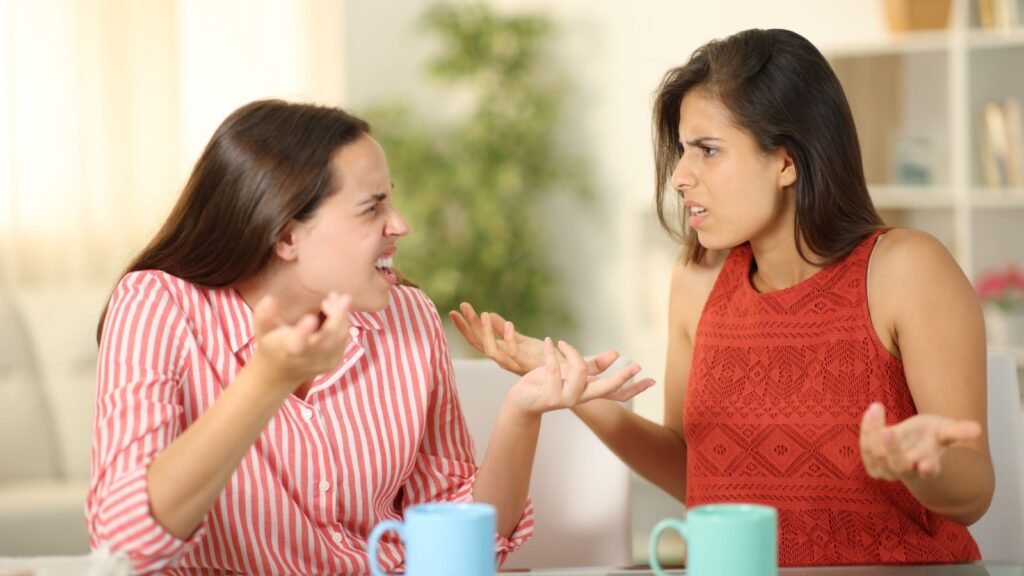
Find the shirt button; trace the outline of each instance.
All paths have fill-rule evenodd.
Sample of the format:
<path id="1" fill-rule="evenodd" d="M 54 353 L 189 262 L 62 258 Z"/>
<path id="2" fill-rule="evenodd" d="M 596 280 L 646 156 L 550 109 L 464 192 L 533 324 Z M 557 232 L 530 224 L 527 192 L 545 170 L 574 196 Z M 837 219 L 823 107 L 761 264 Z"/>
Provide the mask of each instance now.
<path id="1" fill-rule="evenodd" d="M 330 483 L 327 481 L 320 481 L 319 486 L 318 485 L 320 492 L 326 492 L 330 490 Z"/>
<path id="2" fill-rule="evenodd" d="M 302 408 L 301 414 L 302 418 L 307 421 L 311 420 L 313 416 L 313 410 L 308 408 L 304 408 L 303 410 Z"/>
<path id="3" fill-rule="evenodd" d="M 336 543 L 340 543 L 343 539 L 343 535 L 339 532 L 332 532 L 331 536 L 332 540 Z"/>

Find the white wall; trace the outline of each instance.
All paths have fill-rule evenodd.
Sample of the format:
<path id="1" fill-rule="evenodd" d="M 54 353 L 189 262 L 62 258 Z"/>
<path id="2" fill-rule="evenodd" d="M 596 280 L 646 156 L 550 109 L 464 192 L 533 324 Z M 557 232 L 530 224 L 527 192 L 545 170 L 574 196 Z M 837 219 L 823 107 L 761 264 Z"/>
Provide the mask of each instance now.
<path id="1" fill-rule="evenodd" d="M 501 10 L 546 13 L 558 26 L 557 55 L 574 91 L 563 136 L 568 144 L 577 146 L 589 160 L 600 201 L 595 211 L 582 211 L 570 201 L 556 202 L 551 229 L 567 286 L 572 290 L 580 327 L 577 344 L 590 353 L 614 346 L 644 366 L 647 373 L 661 381 L 664 366 L 668 275 L 676 249 L 659 229 L 653 210 L 653 165 L 650 141 L 650 108 L 653 93 L 666 69 L 684 63 L 691 52 L 706 41 L 752 27 L 784 27 L 799 32 L 823 49 L 872 40 L 886 33 L 881 3 L 861 0 L 775 0 L 722 0 L 712 3 L 635 0 L 631 2 L 582 0 L 491 0 Z M 420 72 L 432 46 L 416 26 L 416 18 L 433 0 L 350 1 L 346 19 L 345 47 L 347 56 L 346 103 L 359 108 L 379 99 L 412 95 L 421 111 L 438 105 L 438 94 Z M 648 391 L 636 400 L 636 410 L 650 417 L 661 419 L 661 387 Z"/>

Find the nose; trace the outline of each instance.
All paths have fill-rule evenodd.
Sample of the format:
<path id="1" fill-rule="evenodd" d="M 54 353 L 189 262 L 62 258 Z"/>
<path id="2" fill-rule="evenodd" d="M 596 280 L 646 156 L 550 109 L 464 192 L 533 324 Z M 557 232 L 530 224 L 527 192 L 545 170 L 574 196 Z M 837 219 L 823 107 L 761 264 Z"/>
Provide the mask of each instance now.
<path id="1" fill-rule="evenodd" d="M 385 229 L 385 236 L 392 236 L 401 237 L 408 234 L 410 230 L 408 223 L 406 220 L 396 208 L 393 208 L 389 214 Z"/>
<path id="2" fill-rule="evenodd" d="M 671 186 L 676 190 L 685 193 L 686 190 L 694 187 L 696 183 L 696 174 L 688 164 L 687 160 L 687 156 L 684 152 L 680 157 L 672 174 L 670 180 Z"/>

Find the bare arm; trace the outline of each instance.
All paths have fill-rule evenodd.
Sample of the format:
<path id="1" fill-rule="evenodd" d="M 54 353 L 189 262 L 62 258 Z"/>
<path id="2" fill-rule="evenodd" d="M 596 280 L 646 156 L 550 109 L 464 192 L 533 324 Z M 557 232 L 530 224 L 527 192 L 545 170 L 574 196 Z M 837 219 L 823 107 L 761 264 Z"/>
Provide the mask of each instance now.
<path id="1" fill-rule="evenodd" d="M 994 475 L 988 447 L 986 361 L 986 345 L 981 308 L 972 287 L 947 250 L 931 236 L 910 230 L 893 230 L 881 238 L 872 259 L 869 281 L 869 298 L 874 324 L 888 348 L 902 359 L 909 388 L 919 414 L 893 426 L 879 428 L 876 444 L 867 443 L 866 464 L 873 476 L 901 481 L 924 506 L 967 526 L 981 517 L 988 508 L 994 488 Z M 873 416 L 865 416 L 866 427 Z M 881 456 L 872 461 L 871 454 Z"/>
<path id="2" fill-rule="evenodd" d="M 619 370 L 614 374 L 600 378 L 589 378 L 588 366 L 576 350 L 564 342 L 558 347 L 566 362 L 561 363 L 552 342 L 548 338 L 544 344 L 544 365 L 532 370 L 513 386 L 502 406 L 474 486 L 474 500 L 491 503 L 498 509 L 498 529 L 501 534 L 508 535 L 515 529 L 526 501 L 542 416 L 545 412 L 572 407 L 604 398 L 629 398 L 653 384 L 651 380 L 630 381 L 639 371 L 639 366 L 632 364 Z"/>
<path id="3" fill-rule="evenodd" d="M 693 351 L 693 337 L 705 304 L 724 261 L 724 254 L 711 252 L 703 264 L 686 264 L 678 261 L 673 272 L 670 293 L 668 326 L 669 332 L 664 389 L 665 398 L 663 424 L 651 422 L 621 407 L 598 404 L 579 407 L 575 411 L 605 444 L 636 472 L 680 501 L 685 501 L 687 460 L 683 413 Z"/>
<path id="4" fill-rule="evenodd" d="M 704 304 L 720 268 L 721 261 L 712 256 L 709 266 L 687 266 L 678 264 L 673 275 L 670 297 L 669 346 L 665 385 L 665 424 L 659 424 L 639 416 L 616 402 L 597 400 L 576 406 L 573 410 L 615 454 L 635 471 L 681 501 L 685 499 L 686 448 L 683 433 L 683 406 L 692 350 L 692 335 Z M 497 315 L 484 313 L 478 318 L 470 305 L 462 305 L 460 312 L 453 312 L 451 316 L 467 341 L 510 371 L 521 373 L 537 364 L 539 341 L 516 333 L 509 322 Z M 602 354 L 596 364 L 601 365 L 609 358 Z M 501 340 L 495 338 L 495 333 L 501 335 Z"/>

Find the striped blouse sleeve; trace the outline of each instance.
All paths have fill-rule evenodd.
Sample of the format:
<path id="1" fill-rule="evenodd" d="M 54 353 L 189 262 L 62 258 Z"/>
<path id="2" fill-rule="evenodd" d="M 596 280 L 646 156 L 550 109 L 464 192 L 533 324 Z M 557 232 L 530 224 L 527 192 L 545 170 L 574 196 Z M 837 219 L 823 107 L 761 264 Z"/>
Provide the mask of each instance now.
<path id="1" fill-rule="evenodd" d="M 426 429 L 412 474 L 406 485 L 404 503 L 405 507 L 428 502 L 469 502 L 473 500 L 473 491 L 477 470 L 474 455 L 474 444 L 458 400 L 447 342 L 437 311 L 432 302 L 423 295 L 430 312 L 431 332 L 433 336 L 431 355 L 433 361 L 432 372 L 433 384 L 426 416 Z M 496 535 L 496 547 L 499 563 L 533 536 L 533 518 L 532 501 L 527 499 L 524 512 L 511 536 Z"/>
<path id="2" fill-rule="evenodd" d="M 93 442 L 92 473 L 87 501 L 87 522 L 91 547 L 104 547 L 125 553 L 139 572 L 157 571 L 172 563 L 203 537 L 206 528 L 202 525 L 187 541 L 178 539 L 163 528 L 152 515 L 147 488 L 147 468 L 156 456 L 181 433 L 183 359 L 189 340 L 188 321 L 158 272 L 129 273 L 117 286 L 109 304 L 99 354 Z"/>

